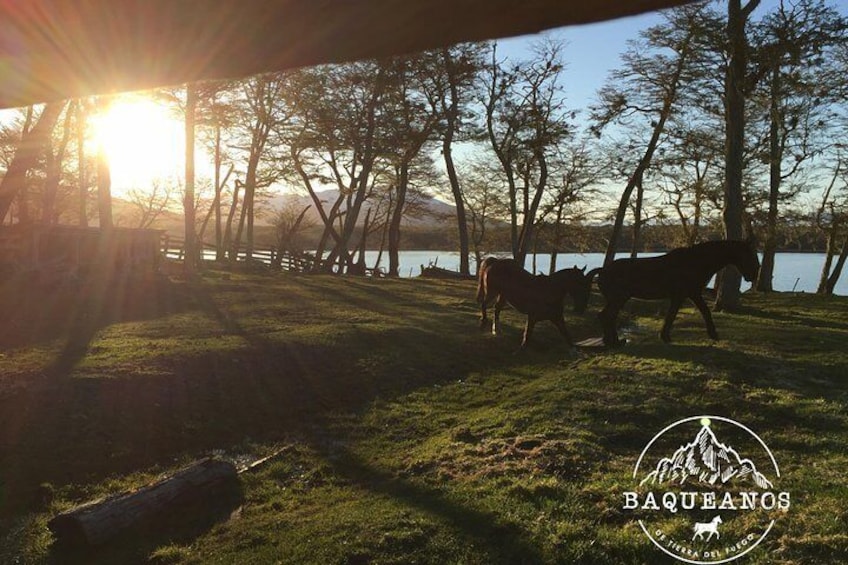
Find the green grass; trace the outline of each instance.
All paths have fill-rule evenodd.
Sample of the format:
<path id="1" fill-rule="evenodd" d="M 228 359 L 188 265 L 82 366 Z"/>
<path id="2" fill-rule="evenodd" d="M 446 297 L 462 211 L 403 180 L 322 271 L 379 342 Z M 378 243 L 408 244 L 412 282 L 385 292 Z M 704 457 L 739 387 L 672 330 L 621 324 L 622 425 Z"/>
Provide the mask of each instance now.
<path id="1" fill-rule="evenodd" d="M 211 273 L 196 283 L 165 283 L 51 290 L 5 288 L 2 299 L 9 319 L 0 337 L 0 563 L 134 563 L 661 563 L 664 559 L 621 508 L 620 492 L 628 488 L 635 459 L 653 434 L 679 418 L 708 412 L 737 419 L 760 433 L 782 466 L 780 488 L 792 491 L 792 508 L 744 563 L 832 563 L 848 561 L 848 413 L 848 299 L 786 294 L 745 295 L 742 313 L 714 315 L 722 341 L 710 342 L 694 308 L 682 310 L 668 346 L 657 339 L 663 304 L 632 302 L 624 315 L 632 343 L 614 352 L 571 357 L 552 325 L 539 325 L 530 350 L 515 354 L 524 320 L 513 311 L 503 312 L 504 336 L 478 332 L 473 284 L 422 280 L 369 280 L 287 275 L 273 276 Z M 260 457 L 282 447 L 282 452 L 263 466 L 241 476 L 239 492 L 218 504 L 188 508 L 90 553 L 71 555 L 55 548 L 45 522 L 56 513 L 93 498 L 136 487 L 209 453 L 241 460 Z M 586 316 L 568 316 L 569 327 L 577 340 L 600 334 L 594 316 L 602 301 L 595 296 Z"/>

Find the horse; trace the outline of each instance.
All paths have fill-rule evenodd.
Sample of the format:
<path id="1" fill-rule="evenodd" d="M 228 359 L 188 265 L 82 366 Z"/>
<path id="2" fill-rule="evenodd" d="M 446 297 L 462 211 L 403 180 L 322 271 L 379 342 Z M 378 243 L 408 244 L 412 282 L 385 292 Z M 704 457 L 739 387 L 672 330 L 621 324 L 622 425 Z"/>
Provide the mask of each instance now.
<path id="1" fill-rule="evenodd" d="M 665 255 L 647 258 L 630 258 L 618 259 L 607 266 L 592 270 L 586 275 L 591 281 L 597 275 L 600 290 L 607 302 L 599 316 L 604 332 L 604 343 L 608 346 L 620 346 L 615 326 L 619 311 L 630 298 L 647 299 L 670 299 L 670 306 L 660 333 L 661 339 L 666 343 L 670 342 L 670 332 L 672 324 L 683 302 L 687 298 L 693 302 L 703 317 L 709 337 L 717 341 L 718 335 L 710 311 L 702 296 L 703 290 L 711 278 L 720 270 L 728 265 L 734 265 L 746 280 L 753 283 L 758 273 L 760 265 L 752 240 L 740 241 L 723 240 L 706 242 L 687 247 L 674 249 Z"/>
<path id="2" fill-rule="evenodd" d="M 575 267 L 558 271 L 550 276 L 542 275 L 533 275 L 522 268 L 520 264 L 512 259 L 503 259 L 489 257 L 481 263 L 478 278 L 477 300 L 481 305 L 480 329 L 484 328 L 488 320 L 486 308 L 494 302 L 494 314 L 492 324 L 492 333 L 496 336 L 499 332 L 499 316 L 503 307 L 507 302 L 520 312 L 528 316 L 520 348 L 526 347 L 536 322 L 546 320 L 551 321 L 565 338 L 568 344 L 572 346 L 572 339 L 566 328 L 563 313 L 563 300 L 569 293 L 573 299 L 575 313 L 582 314 L 587 306 L 591 289 L 591 280 L 585 277 L 585 267 L 581 269 Z"/>
<path id="3" fill-rule="evenodd" d="M 722 520 L 720 516 L 716 516 L 709 522 L 704 523 L 696 522 L 693 527 L 694 533 L 692 540 L 693 542 L 696 538 L 703 539 L 703 534 L 708 533 L 706 541 L 708 541 L 715 535 L 720 540 L 720 535 L 718 531 L 718 525 L 722 523 Z"/>

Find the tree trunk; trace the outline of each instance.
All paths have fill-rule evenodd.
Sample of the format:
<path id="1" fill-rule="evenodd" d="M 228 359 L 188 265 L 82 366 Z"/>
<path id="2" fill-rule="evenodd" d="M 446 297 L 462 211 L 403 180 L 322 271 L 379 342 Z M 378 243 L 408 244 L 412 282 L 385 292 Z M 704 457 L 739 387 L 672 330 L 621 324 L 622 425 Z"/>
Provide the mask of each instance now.
<path id="1" fill-rule="evenodd" d="M 47 103 L 43 109 L 36 124 L 23 135 L 13 158 L 0 182 L 0 225 L 4 222 L 14 200 L 20 192 L 26 188 L 28 171 L 37 165 L 39 157 L 42 153 L 64 107 L 64 102 Z"/>
<path id="2" fill-rule="evenodd" d="M 828 231 L 827 235 L 825 255 L 825 260 L 822 269 L 818 286 L 816 292 L 819 294 L 827 294 L 827 285 L 831 269 L 833 258 L 836 252 L 836 241 L 837 229 L 835 225 L 832 225 Z"/>
<path id="3" fill-rule="evenodd" d="M 221 143 L 221 125 L 216 120 L 215 149 L 214 161 L 215 171 L 215 195 L 213 204 L 214 208 L 216 259 L 219 263 L 224 260 L 223 232 L 221 206 L 221 198 L 224 182 L 220 182 L 220 173 L 222 164 Z M 231 166 L 230 171 L 234 168 Z"/>
<path id="4" fill-rule="evenodd" d="M 766 229 L 766 237 L 764 242 L 762 262 L 756 283 L 756 290 L 763 292 L 773 292 L 773 274 L 777 244 L 777 227 L 779 196 L 781 177 L 782 150 L 779 137 L 780 111 L 778 103 L 780 92 L 780 67 L 776 64 L 772 72 L 770 110 L 769 153 L 770 165 L 770 183 Z"/>
<path id="5" fill-rule="evenodd" d="M 59 187 L 65 154 L 70 138 L 70 130 L 71 119 L 75 102 L 69 105 L 65 114 L 61 139 L 54 155 L 51 150 L 47 160 L 47 172 L 45 180 L 41 221 L 45 224 L 52 224 L 56 222 L 58 214 L 55 209 L 56 200 Z"/>
<path id="6" fill-rule="evenodd" d="M 826 295 L 832 295 L 836 285 L 841 275 L 841 273 L 848 258 L 848 236 L 846 236 L 843 242 L 839 258 L 834 268 L 827 281 L 826 291 Z"/>
<path id="7" fill-rule="evenodd" d="M 397 198 L 394 204 L 394 210 L 390 221 L 388 233 L 388 244 L 389 266 L 388 276 L 399 277 L 399 263 L 400 230 L 406 198 L 408 182 L 408 163 L 404 162 L 400 167 L 397 190 Z"/>
<path id="8" fill-rule="evenodd" d="M 240 182 L 237 178 L 234 183 L 232 200 L 228 214 L 224 232 L 222 246 L 228 255 L 230 263 L 237 261 L 237 249 L 232 249 L 233 241 L 233 222 L 238 205 L 239 199 Z"/>
<path id="9" fill-rule="evenodd" d="M 644 193 L 643 186 L 643 179 L 641 176 L 638 180 L 636 188 L 637 192 L 634 214 L 633 234 L 632 235 L 631 258 L 637 258 L 641 243 L 642 213 Z"/>
<path id="10" fill-rule="evenodd" d="M 186 87 L 185 130 L 185 190 L 183 203 L 184 213 L 184 236 L 185 246 L 184 273 L 190 275 L 195 272 L 198 258 L 198 251 L 196 234 L 195 203 L 195 115 L 197 103 L 197 88 L 189 83 Z"/>
<path id="11" fill-rule="evenodd" d="M 523 224 L 519 240 L 518 253 L 514 258 L 523 266 L 529 249 L 530 243 L 535 241 L 536 217 L 547 182 L 548 174 L 547 162 L 544 156 L 541 152 L 537 152 L 535 156 L 539 165 L 539 178 L 537 183 L 532 201 L 528 203 L 529 194 L 525 191 L 525 199 L 523 219 Z M 529 188 L 527 182 L 524 186 Z"/>
<path id="12" fill-rule="evenodd" d="M 98 213 L 99 225 L 101 229 L 107 230 L 113 227 L 111 196 L 111 179 L 109 162 L 104 149 L 100 148 L 98 152 L 97 165 L 97 191 Z"/>
<path id="13" fill-rule="evenodd" d="M 726 30 L 729 52 L 729 58 L 725 78 L 725 129 L 726 135 L 725 164 L 724 205 L 722 215 L 726 240 L 744 240 L 743 219 L 743 198 L 742 189 L 745 119 L 745 82 L 747 66 L 747 41 L 745 27 L 750 12 L 758 5 L 760 0 L 750 0 L 743 10 L 740 0 L 728 0 L 728 21 Z M 717 295 L 715 307 L 717 311 L 737 309 L 740 299 L 741 275 L 735 267 L 729 265 L 725 270 Z"/>
<path id="14" fill-rule="evenodd" d="M 442 145 L 444 160 L 454 200 L 458 232 L 460 260 L 459 270 L 461 275 L 470 275 L 469 256 L 470 247 L 466 213 L 464 201 L 452 154 L 452 141 L 457 129 L 459 103 L 458 96 L 457 79 L 454 70 L 454 64 L 450 57 L 449 50 L 445 47 L 441 52 L 447 71 L 451 102 L 446 108 L 446 127 Z"/>
<path id="15" fill-rule="evenodd" d="M 78 99 L 76 106 L 77 148 L 78 174 L 78 193 L 79 197 L 78 218 L 80 227 L 88 227 L 87 209 L 88 193 L 88 184 L 85 147 L 85 138 L 87 118 L 86 103 L 83 99 Z"/>

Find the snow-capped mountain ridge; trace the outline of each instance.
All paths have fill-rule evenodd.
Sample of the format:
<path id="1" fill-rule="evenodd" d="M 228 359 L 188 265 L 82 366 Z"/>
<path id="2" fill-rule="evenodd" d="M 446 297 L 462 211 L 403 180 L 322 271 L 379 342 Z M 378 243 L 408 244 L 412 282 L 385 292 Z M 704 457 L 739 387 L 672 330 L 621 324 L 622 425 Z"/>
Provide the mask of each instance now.
<path id="1" fill-rule="evenodd" d="M 736 450 L 720 442 L 708 426 L 703 426 L 693 441 L 678 448 L 671 458 L 662 458 L 653 470 L 641 481 L 640 485 L 673 482 L 684 485 L 687 481 L 711 485 L 744 482 L 750 480 L 758 487 L 764 489 L 772 489 L 772 484 L 756 467 L 750 459 L 740 457 Z"/>

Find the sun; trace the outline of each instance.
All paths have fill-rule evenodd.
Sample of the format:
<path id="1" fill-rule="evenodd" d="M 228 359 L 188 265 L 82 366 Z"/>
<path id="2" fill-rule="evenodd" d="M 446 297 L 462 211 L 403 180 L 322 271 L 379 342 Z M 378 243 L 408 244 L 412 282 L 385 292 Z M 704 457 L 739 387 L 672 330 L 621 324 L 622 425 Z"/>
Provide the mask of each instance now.
<path id="1" fill-rule="evenodd" d="M 184 142 L 185 136 L 183 123 L 175 117 L 167 106 L 142 95 L 126 95 L 114 99 L 108 107 L 92 118 L 91 124 L 94 143 L 98 152 L 102 148 L 108 159 L 111 174 L 112 192 L 118 196 L 132 190 L 146 190 L 155 182 L 173 182 L 184 175 Z"/>

